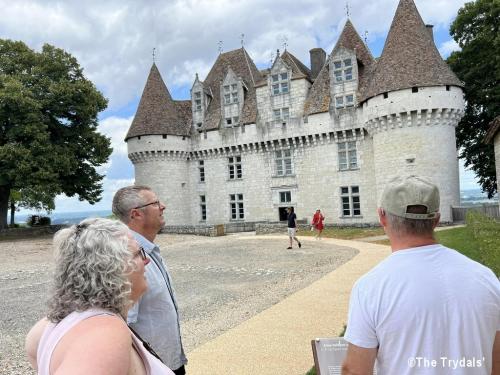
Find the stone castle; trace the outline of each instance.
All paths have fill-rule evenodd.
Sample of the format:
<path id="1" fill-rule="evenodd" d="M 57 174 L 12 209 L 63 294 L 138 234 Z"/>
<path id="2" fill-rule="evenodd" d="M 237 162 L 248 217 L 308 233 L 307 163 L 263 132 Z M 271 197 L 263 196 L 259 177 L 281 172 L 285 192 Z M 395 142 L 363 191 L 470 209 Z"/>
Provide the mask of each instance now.
<path id="1" fill-rule="evenodd" d="M 126 137 L 129 157 L 134 166 L 136 183 L 150 185 L 167 205 L 166 225 L 219 224 L 237 222 L 279 221 L 286 219 L 285 207 L 294 206 L 299 219 L 309 219 L 318 207 L 326 215 L 326 223 L 349 225 L 378 223 L 376 208 L 386 182 L 396 175 L 415 174 L 428 177 L 441 188 L 441 221 L 452 222 L 451 207 L 459 204 L 459 179 L 455 128 L 463 113 L 464 106 L 462 84 L 442 59 L 434 43 L 432 26 L 425 24 L 412 0 L 400 0 L 380 58 L 375 60 L 349 19 L 329 56 L 320 48 L 310 49 L 310 69 L 287 50 L 277 56 L 270 69 L 259 70 L 244 48 L 220 54 L 203 82 L 196 74 L 191 91 L 191 100 L 173 100 L 155 64 L 151 68 L 137 112 Z"/>

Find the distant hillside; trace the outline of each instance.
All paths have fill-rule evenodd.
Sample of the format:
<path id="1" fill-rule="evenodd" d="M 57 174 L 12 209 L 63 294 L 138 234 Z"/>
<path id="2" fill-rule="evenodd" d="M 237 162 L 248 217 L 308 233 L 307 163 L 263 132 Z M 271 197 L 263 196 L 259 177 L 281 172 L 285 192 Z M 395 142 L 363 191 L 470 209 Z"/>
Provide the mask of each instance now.
<path id="1" fill-rule="evenodd" d="M 485 204 L 498 204 L 498 194 L 493 197 L 492 199 L 488 199 L 487 194 L 482 192 L 480 189 L 470 189 L 466 190 L 461 190 L 460 192 L 461 206 L 469 206 Z"/>

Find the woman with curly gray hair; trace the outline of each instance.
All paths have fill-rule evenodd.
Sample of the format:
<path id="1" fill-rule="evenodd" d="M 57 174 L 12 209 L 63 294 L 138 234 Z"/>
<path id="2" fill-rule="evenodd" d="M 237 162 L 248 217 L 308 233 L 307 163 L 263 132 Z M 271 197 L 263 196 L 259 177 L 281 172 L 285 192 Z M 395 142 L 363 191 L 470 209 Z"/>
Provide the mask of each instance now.
<path id="1" fill-rule="evenodd" d="M 104 374 L 108 375 L 137 374 L 174 374 L 154 354 L 147 344 L 142 342 L 126 325 L 126 318 L 128 310 L 141 296 L 148 289 L 143 270 L 149 261 L 144 252 L 130 234 L 127 227 L 118 221 L 106 219 L 88 219 L 75 226 L 59 231 L 55 236 L 56 264 L 53 296 L 50 300 L 47 318 L 40 320 L 29 332 L 26 341 L 26 348 L 29 360 L 34 369 L 41 375 L 62 374 Z"/>

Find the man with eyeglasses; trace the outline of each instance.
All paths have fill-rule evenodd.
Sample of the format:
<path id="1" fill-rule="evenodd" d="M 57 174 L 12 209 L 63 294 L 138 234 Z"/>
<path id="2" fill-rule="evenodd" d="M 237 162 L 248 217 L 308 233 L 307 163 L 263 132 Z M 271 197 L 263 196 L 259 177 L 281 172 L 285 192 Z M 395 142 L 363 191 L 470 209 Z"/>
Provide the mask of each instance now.
<path id="1" fill-rule="evenodd" d="M 185 375 L 185 365 L 187 361 L 182 344 L 179 321 L 178 306 L 168 269 L 160 253 L 159 247 L 154 244 L 154 240 L 165 223 L 163 215 L 165 206 L 149 187 L 136 185 L 122 188 L 117 191 L 113 199 L 112 211 L 118 218 L 128 226 L 139 245 L 144 249 L 147 256 L 151 261 L 145 269 L 145 274 L 148 284 L 148 290 L 141 298 L 129 311 L 127 320 L 129 325 L 156 351 L 167 366 L 173 370 L 176 375 Z"/>

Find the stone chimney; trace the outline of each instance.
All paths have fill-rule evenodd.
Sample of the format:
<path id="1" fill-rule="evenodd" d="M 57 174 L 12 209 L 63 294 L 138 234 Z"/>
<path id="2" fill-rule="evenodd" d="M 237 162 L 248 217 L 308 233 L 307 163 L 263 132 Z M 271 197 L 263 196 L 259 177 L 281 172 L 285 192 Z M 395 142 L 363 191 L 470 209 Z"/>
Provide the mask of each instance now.
<path id="1" fill-rule="evenodd" d="M 429 24 L 424 25 L 426 26 L 426 28 L 430 35 L 433 40 L 434 40 L 433 33 L 433 25 Z"/>
<path id="2" fill-rule="evenodd" d="M 326 61 L 326 52 L 321 48 L 314 48 L 310 50 L 311 72 L 311 77 L 313 81 L 318 75 L 320 71 L 324 65 Z"/>

